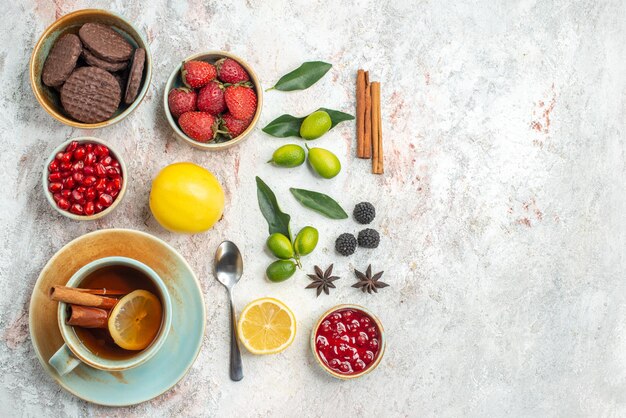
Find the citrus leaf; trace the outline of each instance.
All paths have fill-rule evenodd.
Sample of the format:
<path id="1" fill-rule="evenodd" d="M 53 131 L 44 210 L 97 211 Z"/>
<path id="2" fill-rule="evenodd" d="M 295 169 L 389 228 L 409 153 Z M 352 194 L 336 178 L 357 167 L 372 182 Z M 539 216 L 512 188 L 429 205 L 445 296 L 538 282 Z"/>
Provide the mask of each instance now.
<path id="1" fill-rule="evenodd" d="M 287 114 L 283 114 L 271 122 L 262 129 L 264 132 L 272 136 L 281 138 L 295 136 L 300 138 L 300 127 L 305 118 L 306 117 L 297 117 Z M 340 111 L 324 108 L 317 109 L 328 113 L 331 119 L 331 129 L 343 121 L 353 120 L 354 116 Z"/>
<path id="2" fill-rule="evenodd" d="M 304 90 L 312 85 L 324 76 L 330 69 L 333 65 L 320 61 L 314 61 L 310 62 L 305 62 L 295 70 L 281 77 L 275 85 L 267 91 L 274 89 L 284 91 Z"/>
<path id="3" fill-rule="evenodd" d="M 257 175 L 256 179 L 257 189 L 257 196 L 260 210 L 268 224 L 270 235 L 274 233 L 280 233 L 291 239 L 290 229 L 289 225 L 290 219 L 289 215 L 281 211 L 275 195 L 266 183 L 264 183 Z"/>
<path id="4" fill-rule="evenodd" d="M 293 195 L 302 205 L 319 213 L 331 219 L 344 219 L 348 218 L 348 215 L 338 203 L 328 195 L 321 193 L 304 189 L 290 188 L 290 190 Z"/>

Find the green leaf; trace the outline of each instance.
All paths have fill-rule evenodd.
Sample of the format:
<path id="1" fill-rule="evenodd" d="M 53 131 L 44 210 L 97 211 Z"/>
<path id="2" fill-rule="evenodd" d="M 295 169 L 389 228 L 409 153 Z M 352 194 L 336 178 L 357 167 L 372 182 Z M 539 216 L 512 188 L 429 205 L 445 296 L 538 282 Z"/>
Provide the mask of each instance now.
<path id="1" fill-rule="evenodd" d="M 328 195 L 321 193 L 304 189 L 290 188 L 290 190 L 293 195 L 302 205 L 315 211 L 331 219 L 344 219 L 348 218 L 348 215 L 338 203 Z"/>
<path id="2" fill-rule="evenodd" d="M 289 137 L 293 136 L 300 137 L 300 126 L 306 117 L 296 117 L 288 114 L 284 114 L 271 122 L 261 130 L 274 137 Z M 343 121 L 353 120 L 354 116 L 340 111 L 324 108 L 320 108 L 318 109 L 328 113 L 331 119 L 331 129 Z"/>
<path id="3" fill-rule="evenodd" d="M 270 235 L 274 233 L 280 233 L 291 239 L 290 229 L 289 225 L 290 219 L 289 215 L 281 211 L 275 195 L 269 187 L 257 175 L 256 179 L 257 187 L 257 196 L 260 209 L 268 224 Z"/>
<path id="4" fill-rule="evenodd" d="M 311 62 L 305 62 L 295 70 L 281 77 L 275 85 L 275 86 L 265 91 L 273 90 L 274 89 L 282 91 L 304 90 L 312 85 L 324 76 L 330 69 L 333 65 L 319 61 L 313 61 Z"/>

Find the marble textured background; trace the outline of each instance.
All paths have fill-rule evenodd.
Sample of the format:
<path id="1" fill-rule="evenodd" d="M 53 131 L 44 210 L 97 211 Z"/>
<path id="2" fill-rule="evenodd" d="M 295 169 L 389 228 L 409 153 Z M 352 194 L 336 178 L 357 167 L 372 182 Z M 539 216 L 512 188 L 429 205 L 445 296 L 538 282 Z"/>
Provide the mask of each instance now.
<path id="1" fill-rule="evenodd" d="M 621 1 L 373 1 L 150 1 L 28 1 L 4 1 L 0 59 L 0 169 L 3 193 L 0 199 L 0 408 L 3 416 L 563 416 L 624 416 L 626 412 L 626 210 L 625 83 L 626 5 Z M 114 227 L 135 228 L 158 236 L 182 252 L 201 279 L 208 310 L 208 324 L 201 354 L 188 375 L 170 392 L 136 407 L 116 409 L 92 406 L 64 392 L 44 372 L 35 357 L 28 334 L 28 300 L 37 275 L 49 257 L 68 241 L 91 230 Z M 322 59 L 335 65 L 323 80 L 303 93 L 267 93 L 259 128 L 282 113 L 305 114 L 321 106 L 353 112 L 355 70 L 365 66 L 382 85 L 386 172 L 381 178 L 369 174 L 368 163 L 354 158 L 354 123 L 343 124 L 315 143 L 338 153 L 345 169 L 331 182 L 313 177 L 305 167 L 284 172 L 263 163 L 278 145 L 295 141 L 270 138 L 257 130 L 248 141 L 225 153 L 203 153 L 176 140 L 166 123 L 161 104 L 164 84 L 173 66 L 188 54 L 222 48 L 244 57 L 256 70 L 265 87 L 305 60 Z M 42 31 L 61 15 L 85 7 L 102 7 L 126 16 L 147 35 L 155 62 L 153 82 L 146 99 L 133 115 L 115 126 L 90 133 L 58 124 L 40 108 L 30 90 L 27 65 L 31 50 Z M 76 223 L 56 215 L 41 194 L 40 176 L 44 159 L 61 140 L 91 133 L 120 147 L 133 174 L 126 197 L 115 214 L 95 223 Z M 234 384 L 227 377 L 228 323 L 225 292 L 212 277 L 210 263 L 218 242 L 233 239 L 244 252 L 246 272 L 237 292 L 238 307 L 264 294 L 278 297 L 295 309 L 299 330 L 295 343 L 285 353 L 267 357 L 244 356 L 246 378 Z M 315 319 L 328 308 L 343 301 L 362 304 L 379 314 L 388 332 L 388 351 L 379 369 L 356 382 L 333 381 L 316 367 L 308 349 L 308 335 Z M 225 218 L 210 233 L 188 236 L 165 233 L 150 215 L 147 205 L 151 179 L 164 165 L 187 159 L 211 169 L 225 186 L 228 200 Z M 334 262 L 341 280 L 335 293 L 316 299 L 303 272 L 284 284 L 266 283 L 262 273 L 271 258 L 262 250 L 267 228 L 256 206 L 254 176 L 258 174 L 273 187 L 297 228 L 311 223 L 321 231 L 319 250 L 306 259 L 306 269 Z M 287 195 L 290 186 L 318 189 L 339 197 L 346 209 L 363 200 L 373 201 L 379 212 L 374 225 L 384 234 L 381 248 L 340 259 L 332 248 L 337 234 L 360 229 L 354 221 L 332 222 L 305 210 Z M 353 268 L 364 269 L 370 261 L 392 286 L 374 297 L 352 290 Z"/>

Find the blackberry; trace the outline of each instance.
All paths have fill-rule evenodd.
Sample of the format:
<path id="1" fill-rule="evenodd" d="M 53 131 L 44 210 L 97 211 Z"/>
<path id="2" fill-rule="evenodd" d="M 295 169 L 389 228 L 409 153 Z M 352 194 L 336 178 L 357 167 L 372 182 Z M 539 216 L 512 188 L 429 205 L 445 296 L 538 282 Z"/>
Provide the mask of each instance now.
<path id="1" fill-rule="evenodd" d="M 368 228 L 359 232 L 358 237 L 358 245 L 365 248 L 377 248 L 379 244 L 380 240 L 380 236 L 377 231 L 373 229 Z"/>
<path id="2" fill-rule="evenodd" d="M 348 256 L 354 253 L 357 245 L 357 239 L 352 234 L 348 233 L 342 233 L 336 240 L 335 244 L 335 248 L 337 252 L 344 256 Z"/>
<path id="3" fill-rule="evenodd" d="M 353 215 L 356 221 L 362 224 L 368 224 L 374 220 L 375 216 L 375 208 L 371 203 L 367 202 L 361 202 L 354 207 Z"/>

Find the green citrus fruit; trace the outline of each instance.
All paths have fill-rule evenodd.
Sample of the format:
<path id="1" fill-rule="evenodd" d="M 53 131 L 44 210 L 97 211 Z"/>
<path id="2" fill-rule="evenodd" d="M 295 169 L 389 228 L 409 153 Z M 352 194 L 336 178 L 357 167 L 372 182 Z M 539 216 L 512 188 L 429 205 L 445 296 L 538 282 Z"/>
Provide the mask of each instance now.
<path id="1" fill-rule="evenodd" d="M 294 262 L 290 260 L 277 260 L 269 265 L 266 270 L 266 275 L 268 279 L 273 282 L 280 282 L 284 281 L 288 279 L 294 274 L 296 270 L 296 266 Z"/>
<path id="2" fill-rule="evenodd" d="M 305 139 L 310 140 L 319 138 L 327 132 L 331 127 L 332 122 L 330 117 L 326 111 L 316 111 L 307 116 L 302 123 L 300 129 L 300 136 Z"/>
<path id="3" fill-rule="evenodd" d="M 285 167 L 295 167 L 300 165 L 304 163 L 305 159 L 305 151 L 301 146 L 293 144 L 289 144 L 280 147 L 273 152 L 272 159 L 268 162 L 271 162 L 278 166 Z"/>
<path id="4" fill-rule="evenodd" d="M 266 243 L 268 247 L 275 256 L 282 259 L 288 259 L 294 257 L 294 250 L 290 241 L 286 236 L 280 233 L 274 233 L 269 236 Z"/>
<path id="5" fill-rule="evenodd" d="M 318 242 L 319 235 L 317 230 L 310 226 L 302 228 L 296 237 L 294 244 L 295 249 L 298 254 L 304 256 L 310 254 L 315 248 Z"/>
<path id="6" fill-rule="evenodd" d="M 322 177 L 328 179 L 335 177 L 341 171 L 341 164 L 336 155 L 326 149 L 318 148 L 309 148 L 308 160 L 312 168 Z"/>

